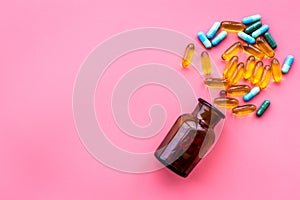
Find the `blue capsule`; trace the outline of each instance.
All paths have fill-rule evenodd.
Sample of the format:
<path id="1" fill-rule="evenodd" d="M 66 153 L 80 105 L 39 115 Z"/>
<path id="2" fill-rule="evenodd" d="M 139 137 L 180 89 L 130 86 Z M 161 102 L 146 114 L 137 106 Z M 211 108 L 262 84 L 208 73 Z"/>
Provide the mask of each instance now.
<path id="1" fill-rule="evenodd" d="M 287 74 L 290 69 L 294 61 L 294 56 L 288 55 L 286 58 L 282 68 L 282 73 Z"/>
<path id="2" fill-rule="evenodd" d="M 198 35 L 198 39 L 202 42 L 204 46 L 208 49 L 212 47 L 212 44 L 211 43 L 203 32 L 199 32 Z"/>
<path id="3" fill-rule="evenodd" d="M 269 26 L 267 25 L 263 25 L 263 26 L 252 33 L 252 37 L 255 38 L 256 38 L 261 35 L 268 31 L 269 30 Z"/>
<path id="4" fill-rule="evenodd" d="M 259 21 L 261 19 L 261 15 L 257 14 L 255 15 L 249 16 L 242 19 L 242 23 L 245 24 L 250 24 L 254 22 Z"/>
<path id="5" fill-rule="evenodd" d="M 206 35 L 208 39 L 212 39 L 215 35 L 219 29 L 221 25 L 221 23 L 219 22 L 215 22 Z"/>
<path id="6" fill-rule="evenodd" d="M 249 93 L 245 94 L 243 97 L 244 101 L 248 102 L 249 101 L 258 94 L 259 94 L 260 90 L 261 89 L 257 86 L 253 88 L 252 88 Z"/>
<path id="7" fill-rule="evenodd" d="M 214 46 L 217 46 L 219 43 L 225 39 L 228 33 L 225 31 L 220 32 L 212 41 L 212 45 Z"/>
<path id="8" fill-rule="evenodd" d="M 241 39 L 251 44 L 254 44 L 256 41 L 254 38 L 247 34 L 243 32 L 239 32 L 238 35 Z"/>

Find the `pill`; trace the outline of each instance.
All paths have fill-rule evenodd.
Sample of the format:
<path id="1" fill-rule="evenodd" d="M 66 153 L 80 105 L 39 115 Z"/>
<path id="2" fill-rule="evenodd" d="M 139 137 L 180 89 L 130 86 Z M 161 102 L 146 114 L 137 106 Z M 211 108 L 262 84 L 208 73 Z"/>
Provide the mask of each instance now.
<path id="1" fill-rule="evenodd" d="M 207 87 L 216 88 L 224 88 L 228 86 L 229 85 L 229 81 L 227 79 L 219 78 L 206 78 L 204 81 L 204 82 Z"/>
<path id="2" fill-rule="evenodd" d="M 267 87 L 269 83 L 269 81 L 271 77 L 271 69 L 270 65 L 266 65 L 264 68 L 264 70 L 261 80 L 259 84 L 260 89 L 263 89 Z"/>
<path id="3" fill-rule="evenodd" d="M 265 33 L 269 30 L 269 26 L 268 25 L 264 25 L 252 33 L 252 37 L 255 38 L 256 38 L 261 35 Z"/>
<path id="4" fill-rule="evenodd" d="M 256 114 L 257 117 L 261 117 L 269 107 L 270 105 L 270 101 L 269 100 L 265 100 L 261 105 L 257 111 Z"/>
<path id="5" fill-rule="evenodd" d="M 226 72 L 226 77 L 224 78 L 231 79 L 231 76 L 232 78 L 235 72 L 236 72 L 238 63 L 238 59 L 233 59 L 233 61 L 229 69 L 228 70 L 227 74 Z"/>
<path id="6" fill-rule="evenodd" d="M 279 82 L 282 80 L 282 74 L 280 65 L 279 61 L 275 58 L 273 58 L 271 62 L 271 69 L 274 81 L 278 83 Z"/>
<path id="7" fill-rule="evenodd" d="M 268 43 L 271 47 L 272 49 L 276 49 L 277 48 L 277 44 L 270 33 L 268 32 L 267 31 L 264 35 L 265 38 Z"/>
<path id="8" fill-rule="evenodd" d="M 222 55 L 222 59 L 224 60 L 228 60 L 232 58 L 234 56 L 239 53 L 239 52 L 242 48 L 242 44 L 239 42 L 235 42 L 235 43 L 231 45 L 228 49 L 226 49 Z"/>
<path id="9" fill-rule="evenodd" d="M 254 87 L 249 91 L 251 92 L 249 92 L 243 96 L 244 101 L 247 101 L 245 102 L 252 100 L 250 99 L 254 98 L 258 93 L 259 95 L 260 89 L 257 85 L 256 87 Z"/>
<path id="10" fill-rule="evenodd" d="M 232 67 L 233 72 L 230 73 L 233 73 L 234 72 L 237 66 L 238 62 L 238 58 L 237 56 L 233 56 L 227 63 L 223 72 L 223 78 L 227 79 L 228 77 L 228 73 Z"/>
<path id="11" fill-rule="evenodd" d="M 255 43 L 255 39 L 249 35 L 243 32 L 238 32 L 238 34 L 239 38 L 240 38 L 245 41 L 251 44 L 254 44 Z"/>
<path id="12" fill-rule="evenodd" d="M 294 56 L 290 55 L 288 55 L 285 60 L 284 64 L 282 68 L 282 73 L 284 73 L 284 74 L 288 73 L 294 61 Z"/>
<path id="13" fill-rule="evenodd" d="M 228 33 L 226 31 L 222 31 L 211 41 L 213 42 L 211 42 L 213 46 L 217 46 L 219 43 L 225 39 Z"/>
<path id="14" fill-rule="evenodd" d="M 249 16 L 242 19 L 242 23 L 245 24 L 250 24 L 254 22 L 259 21 L 261 19 L 261 15 L 257 14 L 255 15 Z"/>
<path id="15" fill-rule="evenodd" d="M 238 116 L 245 115 L 253 113 L 256 109 L 256 106 L 252 104 L 244 104 L 246 105 L 238 106 L 233 108 L 232 111 L 233 114 Z"/>
<path id="16" fill-rule="evenodd" d="M 263 64 L 263 62 L 262 61 L 258 61 L 255 65 L 255 71 L 251 79 L 251 83 L 254 85 L 255 85 L 260 82 L 261 78 L 263 74 L 264 69 Z"/>
<path id="17" fill-rule="evenodd" d="M 214 104 L 218 106 L 218 107 L 231 108 L 236 107 L 239 103 L 239 101 L 237 99 L 229 97 L 219 97 L 214 99 Z"/>
<path id="18" fill-rule="evenodd" d="M 243 95 L 247 93 L 251 90 L 250 86 L 246 85 L 231 85 L 233 86 L 229 86 L 226 91 L 228 95 L 234 96 L 238 96 Z"/>
<path id="19" fill-rule="evenodd" d="M 245 68 L 244 79 L 246 79 L 246 80 L 252 77 L 254 69 L 255 69 L 255 57 L 251 55 L 252 56 L 250 56 L 247 58 Z"/>
<path id="20" fill-rule="evenodd" d="M 259 21 L 257 22 L 256 22 L 253 24 L 244 29 L 244 31 L 246 34 L 250 34 L 255 31 L 261 27 L 262 27 L 262 23 Z"/>
<path id="21" fill-rule="evenodd" d="M 221 97 L 226 97 L 227 93 L 225 90 L 220 90 L 219 95 Z"/>
<path id="22" fill-rule="evenodd" d="M 232 77 L 231 76 L 229 80 L 230 84 L 235 85 L 238 83 L 243 76 L 245 70 L 244 63 L 242 63 L 242 62 L 238 64 L 237 67 L 236 71 Z"/>
<path id="23" fill-rule="evenodd" d="M 271 58 L 274 57 L 275 53 L 274 51 L 268 43 L 264 37 L 260 36 L 256 38 L 256 44 L 257 46 L 266 56 Z"/>
<path id="24" fill-rule="evenodd" d="M 215 35 L 219 29 L 221 25 L 221 23 L 217 21 L 217 23 L 216 21 L 207 33 L 206 35 L 208 39 L 212 39 Z"/>
<path id="25" fill-rule="evenodd" d="M 243 50 L 247 53 L 254 56 L 259 59 L 263 59 L 265 55 L 264 54 L 261 50 L 250 44 L 244 43 L 243 46 Z"/>
<path id="26" fill-rule="evenodd" d="M 207 49 L 208 49 L 212 47 L 212 44 L 211 43 L 203 32 L 199 32 L 198 34 L 198 38 Z"/>
<path id="27" fill-rule="evenodd" d="M 210 74 L 212 70 L 211 61 L 209 55 L 206 51 L 203 51 L 201 54 L 201 61 L 203 73 L 206 75 L 209 75 Z"/>
<path id="28" fill-rule="evenodd" d="M 193 43 L 191 43 L 187 45 L 186 49 L 182 58 L 182 65 L 184 68 L 188 67 L 191 63 L 193 58 L 195 47 Z"/>
<path id="29" fill-rule="evenodd" d="M 243 31 L 246 27 L 247 26 L 239 22 L 229 21 L 223 21 L 221 24 L 222 29 L 229 32 L 238 32 Z"/>

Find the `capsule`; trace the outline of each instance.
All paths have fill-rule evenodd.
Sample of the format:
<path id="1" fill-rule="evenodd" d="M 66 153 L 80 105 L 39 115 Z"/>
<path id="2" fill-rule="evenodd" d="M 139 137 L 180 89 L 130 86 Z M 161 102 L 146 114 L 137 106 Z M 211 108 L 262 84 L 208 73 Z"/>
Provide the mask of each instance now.
<path id="1" fill-rule="evenodd" d="M 276 49 L 277 48 L 277 44 L 272 36 L 269 32 L 266 32 L 264 35 L 265 38 L 268 43 L 271 47 L 272 49 Z"/>
<path id="2" fill-rule="evenodd" d="M 206 78 L 204 81 L 204 82 L 207 87 L 216 88 L 225 88 L 229 85 L 229 81 L 227 79 L 217 78 Z"/>
<path id="3" fill-rule="evenodd" d="M 255 69 L 255 57 L 253 56 L 249 56 L 246 61 L 245 69 L 244 78 L 245 79 L 247 80 L 248 79 L 252 77 L 254 69 Z"/>
<path id="4" fill-rule="evenodd" d="M 251 79 L 251 83 L 254 85 L 255 85 L 260 82 L 261 79 L 263 74 L 264 69 L 263 64 L 263 62 L 259 61 L 258 61 L 255 66 L 255 71 Z"/>
<path id="5" fill-rule="evenodd" d="M 258 94 L 260 93 L 260 89 L 257 85 L 256 87 L 254 87 L 249 91 L 251 92 L 249 92 L 243 96 L 244 101 L 247 102 L 251 100 L 253 98 Z"/>
<path id="6" fill-rule="evenodd" d="M 228 62 L 225 67 L 225 68 L 223 72 L 223 78 L 227 79 L 229 77 L 229 73 L 230 71 L 230 76 L 235 72 L 238 62 L 238 58 L 237 56 L 233 56 Z"/>
<path id="7" fill-rule="evenodd" d="M 255 39 L 249 35 L 243 32 L 238 32 L 238 37 L 247 42 L 251 44 L 254 44 L 255 43 Z"/>
<path id="8" fill-rule="evenodd" d="M 239 103 L 239 101 L 237 99 L 229 97 L 219 97 L 214 99 L 214 104 L 218 106 L 218 107 L 231 108 L 236 107 Z"/>
<path id="9" fill-rule="evenodd" d="M 217 23 L 216 21 L 207 33 L 206 35 L 208 39 L 212 39 L 215 35 L 219 29 L 221 25 L 221 23 L 217 21 Z"/>
<path id="10" fill-rule="evenodd" d="M 270 105 L 270 101 L 269 100 L 265 100 L 261 105 L 257 111 L 256 114 L 257 117 L 261 117 L 269 107 Z"/>
<path id="11" fill-rule="evenodd" d="M 282 74 L 280 65 L 279 61 L 275 58 L 273 58 L 271 62 L 271 69 L 274 81 L 278 83 L 279 82 L 282 80 Z"/>
<path id="12" fill-rule="evenodd" d="M 185 69 L 186 68 L 191 64 L 193 58 L 194 52 L 195 47 L 193 43 L 191 43 L 187 45 L 185 52 L 182 59 L 182 65 Z"/>
<path id="13" fill-rule="evenodd" d="M 252 104 L 245 104 L 247 105 L 238 106 L 233 108 L 232 111 L 233 114 L 238 116 L 250 114 L 254 112 L 256 110 L 256 106 Z"/>
<path id="14" fill-rule="evenodd" d="M 275 54 L 274 50 L 273 50 L 265 39 L 264 37 L 261 36 L 257 37 L 256 42 L 256 43 L 258 47 L 267 57 L 272 58 L 276 55 Z"/>
<path id="15" fill-rule="evenodd" d="M 242 19 L 242 23 L 245 24 L 250 24 L 254 22 L 259 21 L 261 19 L 261 15 L 257 14 L 255 15 L 249 16 Z"/>
<path id="16" fill-rule="evenodd" d="M 227 94 L 226 90 L 220 90 L 219 95 L 221 97 L 226 97 L 227 95 Z"/>
<path id="17" fill-rule="evenodd" d="M 198 34 L 198 38 L 207 49 L 209 49 L 213 46 L 212 45 L 211 43 L 203 32 L 199 32 Z"/>
<path id="18" fill-rule="evenodd" d="M 228 49 L 226 49 L 222 55 L 222 59 L 224 60 L 228 60 L 232 58 L 234 56 L 239 53 L 239 52 L 242 48 L 242 44 L 239 42 L 235 42 L 235 43 L 231 45 Z"/>
<path id="19" fill-rule="evenodd" d="M 243 64 L 242 62 L 238 64 L 237 67 L 236 71 L 233 76 L 229 79 L 230 83 L 230 84 L 235 85 L 238 83 L 243 76 L 245 70 L 244 63 Z"/>
<path id="20" fill-rule="evenodd" d="M 238 32 L 243 31 L 246 27 L 247 26 L 239 22 L 229 21 L 223 21 L 221 24 L 222 29 L 229 32 Z"/>
<path id="21" fill-rule="evenodd" d="M 285 60 L 284 64 L 282 68 L 282 73 L 284 74 L 288 73 L 288 72 L 290 69 L 294 61 L 294 56 L 290 55 L 288 55 Z"/>
<path id="22" fill-rule="evenodd" d="M 243 48 L 245 52 L 249 54 L 254 56 L 259 59 L 263 59 L 265 55 L 264 54 L 261 50 L 250 44 L 245 43 L 244 45 L 243 43 Z"/>
<path id="23" fill-rule="evenodd" d="M 213 46 L 216 46 L 226 38 L 228 34 L 226 31 L 222 31 L 211 41 L 213 42 L 211 42 Z"/>
<path id="24" fill-rule="evenodd" d="M 229 86 L 226 91 L 228 95 L 233 96 L 239 96 L 243 95 L 247 93 L 251 90 L 250 86 L 246 85 L 231 85 L 233 86 Z"/>
<path id="25" fill-rule="evenodd" d="M 201 61 L 203 73 L 206 75 L 209 75 L 210 74 L 212 70 L 211 61 L 209 55 L 206 51 L 203 51 L 201 54 Z"/>
<path id="26" fill-rule="evenodd" d="M 271 73 L 272 75 L 271 71 L 271 67 L 268 65 L 267 64 L 264 68 L 264 70 L 261 80 L 259 84 L 260 89 L 263 89 L 267 87 L 269 83 L 270 77 L 271 79 Z"/>
<path id="27" fill-rule="evenodd" d="M 252 37 L 255 38 L 256 38 L 261 35 L 265 33 L 269 30 L 269 26 L 268 25 L 264 25 L 252 33 Z"/>
<path id="28" fill-rule="evenodd" d="M 255 31 L 261 27 L 262 27 L 262 23 L 259 21 L 251 25 L 246 28 L 245 28 L 244 32 L 247 34 L 250 34 Z"/>

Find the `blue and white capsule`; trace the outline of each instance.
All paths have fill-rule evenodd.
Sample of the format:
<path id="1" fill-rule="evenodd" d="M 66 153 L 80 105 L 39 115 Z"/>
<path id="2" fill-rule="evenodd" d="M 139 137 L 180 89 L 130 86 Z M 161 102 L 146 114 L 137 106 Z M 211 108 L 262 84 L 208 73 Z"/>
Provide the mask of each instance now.
<path id="1" fill-rule="evenodd" d="M 261 35 L 265 33 L 269 30 L 269 26 L 267 25 L 263 25 L 263 26 L 252 33 L 252 37 L 255 38 L 256 38 Z"/>
<path id="2" fill-rule="evenodd" d="M 216 46 L 227 37 L 228 33 L 226 31 L 222 31 L 211 41 L 213 42 L 211 42 L 213 46 Z"/>
<path id="3" fill-rule="evenodd" d="M 212 44 L 211 43 L 203 32 L 199 32 L 198 35 L 198 39 L 202 42 L 204 46 L 208 49 L 212 47 Z"/>
<path id="4" fill-rule="evenodd" d="M 294 56 L 290 55 L 289 54 L 286 58 L 282 68 L 282 73 L 284 74 L 288 73 L 294 61 Z"/>
<path id="5" fill-rule="evenodd" d="M 250 92 L 249 92 L 243 96 L 244 101 L 247 102 L 249 101 L 258 94 L 260 93 L 260 88 L 257 86 L 255 87 L 250 90 Z"/>
<path id="6" fill-rule="evenodd" d="M 250 24 L 257 21 L 261 20 L 261 15 L 257 14 L 255 15 L 249 16 L 242 19 L 242 23 L 245 24 Z"/>
<path id="7" fill-rule="evenodd" d="M 251 44 L 254 44 L 256 41 L 254 38 L 247 34 L 243 32 L 238 32 L 238 34 L 239 38 L 240 38 L 245 41 Z"/>
<path id="8" fill-rule="evenodd" d="M 217 21 L 217 23 L 216 21 L 207 33 L 206 35 L 208 39 L 212 39 L 215 35 L 219 29 L 221 25 L 221 23 Z"/>

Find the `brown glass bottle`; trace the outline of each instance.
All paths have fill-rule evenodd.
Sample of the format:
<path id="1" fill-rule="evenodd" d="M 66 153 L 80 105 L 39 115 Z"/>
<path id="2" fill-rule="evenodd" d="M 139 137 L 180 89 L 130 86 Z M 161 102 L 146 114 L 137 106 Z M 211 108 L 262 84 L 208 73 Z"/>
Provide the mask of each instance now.
<path id="1" fill-rule="evenodd" d="M 197 164 L 211 148 L 215 141 L 215 134 L 213 129 L 218 122 L 225 117 L 220 111 L 209 103 L 204 100 L 200 98 L 198 100 L 199 102 L 192 114 L 184 114 L 178 117 L 175 123 L 172 127 L 169 132 L 155 152 L 155 157 L 168 168 L 177 174 L 183 177 L 187 177 L 193 169 Z"/>

